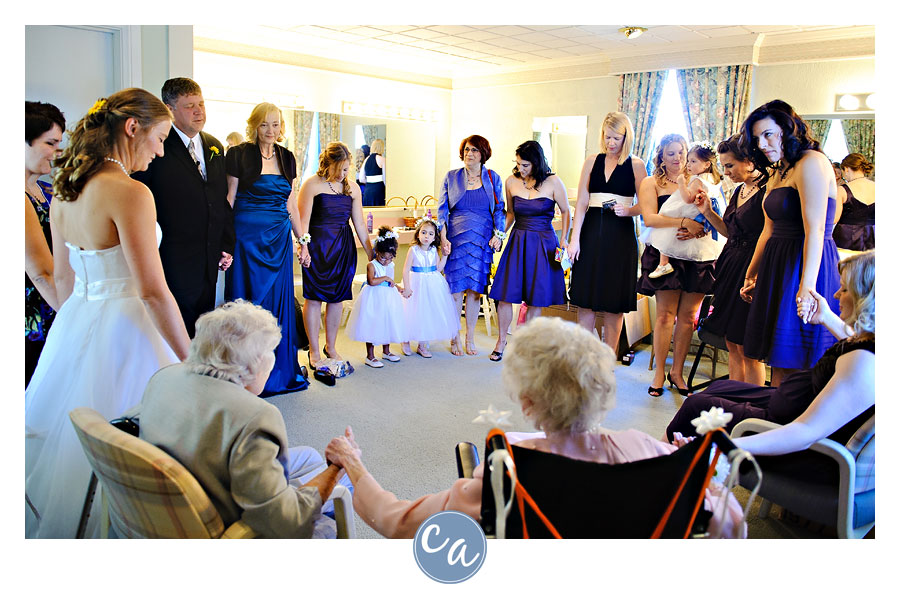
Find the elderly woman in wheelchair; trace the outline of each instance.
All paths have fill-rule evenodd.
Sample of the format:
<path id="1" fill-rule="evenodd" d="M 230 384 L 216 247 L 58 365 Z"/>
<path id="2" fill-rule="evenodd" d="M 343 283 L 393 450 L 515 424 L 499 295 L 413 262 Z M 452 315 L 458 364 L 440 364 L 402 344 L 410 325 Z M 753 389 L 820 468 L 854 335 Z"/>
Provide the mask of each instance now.
<path id="1" fill-rule="evenodd" d="M 592 334 L 574 324 L 555 318 L 538 318 L 517 329 L 502 365 L 503 381 L 512 398 L 518 403 L 524 415 L 541 433 L 507 434 L 508 438 L 517 446 L 588 462 L 615 464 L 631 462 L 671 454 L 676 448 L 637 430 L 614 431 L 598 427 L 606 414 L 614 405 L 616 385 L 613 369 L 615 358 L 613 351 Z M 479 520 L 482 503 L 484 467 L 479 464 L 471 479 L 460 479 L 448 489 L 412 500 L 401 500 L 381 487 L 364 466 L 357 448 L 344 437 L 333 438 L 326 449 L 326 456 L 331 462 L 342 466 L 355 487 L 354 508 L 368 525 L 384 536 L 412 538 L 420 524 L 430 515 L 443 510 L 458 510 Z M 706 509 L 714 513 L 709 532 L 730 537 L 746 537 L 746 527 L 741 523 L 741 507 L 732 495 L 723 496 L 723 487 L 715 483 L 705 492 Z M 727 501 L 727 509 L 717 508 L 722 499 Z"/>

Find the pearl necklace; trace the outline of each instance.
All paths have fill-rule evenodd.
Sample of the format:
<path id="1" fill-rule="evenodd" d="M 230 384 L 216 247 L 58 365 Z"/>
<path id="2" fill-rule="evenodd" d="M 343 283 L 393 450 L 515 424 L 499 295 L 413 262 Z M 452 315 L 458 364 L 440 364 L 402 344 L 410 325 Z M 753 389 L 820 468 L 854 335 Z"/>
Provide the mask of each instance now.
<path id="1" fill-rule="evenodd" d="M 114 158 L 106 156 L 104 160 L 112 162 L 118 165 L 126 175 L 126 176 L 130 176 L 126 168 L 122 162 Z"/>

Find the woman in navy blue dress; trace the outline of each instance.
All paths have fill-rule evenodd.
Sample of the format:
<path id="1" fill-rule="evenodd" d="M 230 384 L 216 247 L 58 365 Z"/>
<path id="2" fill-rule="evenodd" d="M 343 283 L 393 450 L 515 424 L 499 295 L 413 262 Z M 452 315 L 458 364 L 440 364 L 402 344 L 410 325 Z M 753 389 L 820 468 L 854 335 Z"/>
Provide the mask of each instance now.
<path id="1" fill-rule="evenodd" d="M 498 339 L 494 350 L 489 357 L 492 361 L 501 361 L 507 340 L 507 331 L 512 319 L 512 304 L 527 303 L 526 321 L 541 315 L 542 307 L 564 304 L 566 300 L 564 273 L 560 263 L 555 258 L 557 247 L 566 248 L 570 220 L 567 193 L 562 180 L 551 172 L 541 147 L 536 141 L 525 141 L 516 150 L 516 167 L 506 181 L 505 188 L 507 204 L 513 209 L 507 210 L 505 231 L 509 231 L 509 239 L 496 271 L 489 296 L 498 302 Z M 562 230 L 559 242 L 551 224 L 558 206 L 562 220 Z"/>
<path id="2" fill-rule="evenodd" d="M 461 308 L 464 294 L 466 302 L 466 353 L 470 355 L 478 354 L 474 344 L 475 327 L 479 311 L 480 295 L 486 292 L 494 252 L 501 249 L 505 218 L 501 175 L 483 166 L 492 154 L 489 142 L 481 135 L 472 135 L 463 140 L 458 153 L 466 166 L 448 172 L 443 181 L 438 211 L 442 251 L 448 257 L 444 272 L 458 312 Z M 451 352 L 455 355 L 462 355 L 458 336 L 451 341 Z"/>
<path id="3" fill-rule="evenodd" d="M 364 184 L 363 206 L 384 206 L 386 197 L 385 174 L 386 161 L 384 157 L 384 140 L 377 139 L 372 142 L 370 154 L 363 163 L 363 171 L 358 179 Z"/>
<path id="4" fill-rule="evenodd" d="M 772 367 L 772 386 L 777 386 L 792 371 L 811 368 L 835 341 L 831 333 L 809 322 L 809 315 L 818 307 L 813 291 L 825 298 L 834 312 L 838 309 L 834 294 L 839 286 L 837 249 L 831 235 L 837 198 L 837 186 L 830 162 L 809 133 L 809 128 L 787 103 L 775 99 L 753 111 L 743 124 L 742 144 L 767 183 L 767 193 L 763 204 L 766 220 L 747 271 L 741 295 L 752 303 L 749 312 L 744 347 L 746 357 L 764 360 Z"/>
<path id="5" fill-rule="evenodd" d="M 337 351 L 335 344 L 343 311 L 343 301 L 352 299 L 352 282 L 356 272 L 357 254 L 350 223 L 370 262 L 374 258 L 362 211 L 362 198 L 358 185 L 348 178 L 352 156 L 348 147 L 340 142 L 330 142 L 319 156 L 319 166 L 316 174 L 304 181 L 299 191 L 300 232 L 298 236 L 301 244 L 299 259 L 303 268 L 303 319 L 310 344 L 309 363 L 314 369 L 322 358 L 319 339 L 322 302 L 326 305 L 324 357 L 343 360 Z"/>
<path id="6" fill-rule="evenodd" d="M 225 295 L 227 300 L 242 298 L 270 311 L 278 320 L 282 333 L 281 340 L 275 351 L 275 365 L 261 396 L 304 390 L 309 384 L 300 369 L 298 359 L 299 341 L 296 331 L 293 278 L 294 245 L 290 233 L 300 234 L 296 194 L 292 189 L 296 176 L 296 162 L 291 152 L 275 142 L 283 140 L 283 118 L 280 110 L 274 104 L 262 103 L 256 106 L 248 119 L 247 135 L 248 141 L 230 149 L 225 157 L 229 200 L 233 207 L 236 242 L 232 267 L 226 276 Z"/>
<path id="7" fill-rule="evenodd" d="M 718 145 L 719 160 L 723 167 L 724 174 L 737 184 L 730 202 L 720 218 L 705 199 L 699 207 L 705 218 L 728 240 L 716 262 L 712 304 L 713 312 L 704 322 L 704 330 L 723 338 L 728 350 L 729 379 L 761 386 L 765 383 L 765 365 L 759 360 L 747 358 L 743 349 L 746 326 L 750 305 L 740 298 L 740 291 L 746 271 L 754 252 L 756 242 L 764 226 L 762 200 L 765 194 L 765 185 L 760 184 L 760 173 L 741 147 L 739 135 L 735 135 Z"/>

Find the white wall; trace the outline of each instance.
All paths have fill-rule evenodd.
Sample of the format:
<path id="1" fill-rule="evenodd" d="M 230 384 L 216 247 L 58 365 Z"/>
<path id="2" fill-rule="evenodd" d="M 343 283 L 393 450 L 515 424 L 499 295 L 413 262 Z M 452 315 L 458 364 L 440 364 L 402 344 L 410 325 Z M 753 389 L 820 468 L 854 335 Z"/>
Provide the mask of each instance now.
<path id="1" fill-rule="evenodd" d="M 567 116 L 587 115 L 586 153 L 596 153 L 599 148 L 599 128 L 606 113 L 617 110 L 619 77 L 606 76 L 597 78 L 571 81 L 486 88 L 454 90 L 452 108 L 450 166 L 454 168 L 461 166 L 458 153 L 458 143 L 467 136 L 476 133 L 486 137 L 491 144 L 492 154 L 488 166 L 506 176 L 510 174 L 514 164 L 516 147 L 524 141 L 532 139 L 532 124 L 534 117 Z M 575 187 L 576 182 L 565 181 L 567 186 Z M 575 168 L 580 172 L 581 162 Z"/>
<path id="2" fill-rule="evenodd" d="M 423 126 L 418 122 L 384 119 L 388 126 L 388 195 L 434 194 L 440 186 L 447 164 L 434 156 L 446 156 L 451 109 L 449 90 L 363 76 L 312 69 L 285 64 L 232 57 L 206 52 L 194 52 L 194 78 L 206 91 L 207 87 L 228 87 L 236 93 L 263 92 L 272 96 L 296 96 L 304 110 L 341 113 L 344 101 L 404 106 L 439 111 L 439 122 L 424 125 L 426 133 L 413 133 L 405 126 Z M 408 181 L 399 180 L 397 188 L 392 191 L 391 164 L 429 164 L 411 173 Z M 401 140 L 401 146 L 393 141 L 391 129 L 396 129 L 394 135 Z M 433 134 L 433 141 L 422 141 L 429 131 Z M 412 159 L 404 157 L 403 152 L 406 147 Z M 322 68 L 327 70 L 327 62 L 323 61 Z M 268 100 L 261 96 L 257 101 Z M 420 176 L 424 170 L 427 176 Z"/>
<path id="3" fill-rule="evenodd" d="M 866 93 L 875 91 L 875 58 L 828 61 L 813 63 L 757 66 L 754 70 L 753 85 L 751 93 L 751 105 L 755 107 L 773 99 L 782 99 L 790 104 L 800 114 L 825 114 L 834 112 L 835 95 L 841 93 Z"/>

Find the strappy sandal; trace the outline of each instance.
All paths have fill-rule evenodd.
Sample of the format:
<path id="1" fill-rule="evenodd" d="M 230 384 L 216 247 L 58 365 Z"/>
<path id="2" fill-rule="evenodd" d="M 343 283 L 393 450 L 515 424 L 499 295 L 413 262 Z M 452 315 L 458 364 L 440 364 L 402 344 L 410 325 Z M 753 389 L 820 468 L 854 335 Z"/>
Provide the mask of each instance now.
<path id="1" fill-rule="evenodd" d="M 489 356 L 489 359 L 494 362 L 498 362 L 502 360 L 503 353 L 504 352 L 493 350 Z"/>
<path id="2" fill-rule="evenodd" d="M 451 343 L 450 352 L 455 356 L 462 356 L 463 353 L 460 347 L 459 338 L 451 339 Z"/>

